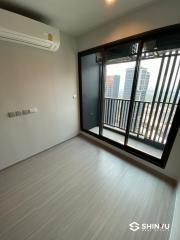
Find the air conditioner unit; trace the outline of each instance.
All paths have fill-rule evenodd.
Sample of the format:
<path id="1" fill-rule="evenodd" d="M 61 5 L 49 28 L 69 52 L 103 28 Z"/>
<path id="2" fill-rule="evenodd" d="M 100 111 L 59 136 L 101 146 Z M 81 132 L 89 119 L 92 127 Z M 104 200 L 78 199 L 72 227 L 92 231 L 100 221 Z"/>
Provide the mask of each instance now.
<path id="1" fill-rule="evenodd" d="M 60 34 L 58 29 L 52 27 L 40 22 L 31 19 L 14 13 L 10 12 L 6 10 L 0 9 L 0 40 L 10 41 L 27 45 L 47 50 L 52 51 L 56 51 L 59 49 L 60 43 Z"/>

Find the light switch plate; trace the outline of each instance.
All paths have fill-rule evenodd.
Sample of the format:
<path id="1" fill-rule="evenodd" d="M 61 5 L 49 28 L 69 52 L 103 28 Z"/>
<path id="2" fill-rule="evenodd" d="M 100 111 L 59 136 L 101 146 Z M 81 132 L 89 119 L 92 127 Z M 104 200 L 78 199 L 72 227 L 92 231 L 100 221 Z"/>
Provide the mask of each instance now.
<path id="1" fill-rule="evenodd" d="M 30 113 L 37 113 L 38 111 L 38 109 L 36 108 L 31 108 L 29 109 Z"/>

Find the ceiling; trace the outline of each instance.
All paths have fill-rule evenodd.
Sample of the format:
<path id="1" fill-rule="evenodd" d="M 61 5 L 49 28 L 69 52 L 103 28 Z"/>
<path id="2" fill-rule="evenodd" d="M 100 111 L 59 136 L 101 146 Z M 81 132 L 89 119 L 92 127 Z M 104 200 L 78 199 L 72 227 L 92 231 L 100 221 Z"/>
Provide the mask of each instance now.
<path id="1" fill-rule="evenodd" d="M 0 7 L 5 9 L 10 10 L 46 23 L 50 24 L 59 28 L 60 30 L 75 36 L 77 36 L 87 32 L 97 27 L 121 16 L 125 14 L 129 13 L 152 3 L 159 0 L 118 0 L 113 4 L 108 6 L 105 2 L 105 0 L 0 0 Z"/>

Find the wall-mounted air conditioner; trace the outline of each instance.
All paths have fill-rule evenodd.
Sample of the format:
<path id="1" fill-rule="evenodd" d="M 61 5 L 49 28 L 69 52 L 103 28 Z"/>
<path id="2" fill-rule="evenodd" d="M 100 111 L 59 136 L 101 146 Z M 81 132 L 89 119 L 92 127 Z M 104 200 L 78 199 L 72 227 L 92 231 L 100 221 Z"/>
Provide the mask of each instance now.
<path id="1" fill-rule="evenodd" d="M 60 34 L 58 29 L 52 27 L 40 22 L 31 19 L 11 12 L 1 9 L 0 10 L 0 40 L 10 41 L 27 45 L 47 50 L 52 51 L 56 51 L 59 49 L 60 43 Z"/>

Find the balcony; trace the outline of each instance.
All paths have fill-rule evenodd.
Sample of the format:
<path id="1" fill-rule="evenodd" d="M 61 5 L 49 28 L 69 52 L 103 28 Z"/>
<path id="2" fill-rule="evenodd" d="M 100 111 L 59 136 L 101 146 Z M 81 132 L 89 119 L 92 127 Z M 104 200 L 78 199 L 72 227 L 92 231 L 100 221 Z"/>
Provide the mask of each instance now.
<path id="1" fill-rule="evenodd" d="M 153 102 L 139 101 L 135 101 L 133 108 L 132 117 L 128 142 L 128 145 L 141 151 L 145 152 L 154 156 L 158 158 L 161 158 L 164 146 L 166 143 L 169 131 L 171 127 L 173 118 L 178 104 L 171 102 Z M 104 98 L 104 111 L 103 132 L 103 136 L 120 143 L 124 145 L 125 133 L 130 103 L 130 100 L 121 99 L 117 98 Z M 90 130 L 96 133 L 98 132 L 98 127 L 96 127 Z"/>

